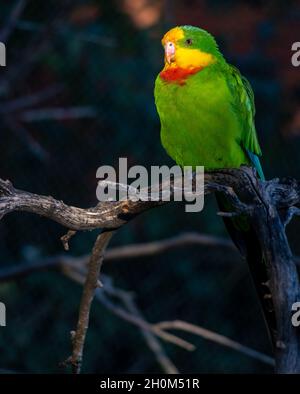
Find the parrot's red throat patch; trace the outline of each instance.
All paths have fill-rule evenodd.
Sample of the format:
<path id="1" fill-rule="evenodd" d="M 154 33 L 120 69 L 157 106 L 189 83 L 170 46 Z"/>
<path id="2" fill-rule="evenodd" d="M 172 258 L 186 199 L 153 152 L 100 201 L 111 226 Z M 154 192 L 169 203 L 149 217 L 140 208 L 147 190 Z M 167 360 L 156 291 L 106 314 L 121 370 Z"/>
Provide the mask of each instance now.
<path id="1" fill-rule="evenodd" d="M 184 85 L 188 77 L 195 74 L 203 69 L 203 67 L 198 67 L 186 69 L 178 67 L 171 67 L 173 68 L 168 68 L 164 70 L 160 73 L 160 77 L 166 82 L 172 83 L 176 83 L 180 85 Z"/>

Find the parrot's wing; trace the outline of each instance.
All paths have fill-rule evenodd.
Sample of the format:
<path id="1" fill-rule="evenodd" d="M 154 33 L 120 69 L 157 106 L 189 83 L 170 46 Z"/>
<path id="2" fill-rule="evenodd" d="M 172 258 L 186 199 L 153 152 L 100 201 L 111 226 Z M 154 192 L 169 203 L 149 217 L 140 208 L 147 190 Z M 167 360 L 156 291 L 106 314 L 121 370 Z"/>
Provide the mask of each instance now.
<path id="1" fill-rule="evenodd" d="M 244 148 L 248 151 L 256 155 L 260 156 L 262 153 L 259 144 L 255 127 L 254 119 L 255 113 L 255 109 L 254 96 L 253 91 L 249 82 L 246 78 L 242 76 L 237 68 L 229 64 L 228 81 L 228 85 L 231 91 L 233 99 L 232 104 L 233 110 L 238 113 L 239 116 L 242 117 L 242 122 L 244 126 L 242 131 L 242 135 L 241 142 Z"/>

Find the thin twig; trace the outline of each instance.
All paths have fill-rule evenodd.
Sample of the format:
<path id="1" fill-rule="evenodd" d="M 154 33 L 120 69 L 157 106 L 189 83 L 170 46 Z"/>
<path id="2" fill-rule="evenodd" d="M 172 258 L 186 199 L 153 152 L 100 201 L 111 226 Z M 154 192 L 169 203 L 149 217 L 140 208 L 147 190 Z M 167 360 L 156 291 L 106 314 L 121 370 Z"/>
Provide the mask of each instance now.
<path id="1" fill-rule="evenodd" d="M 2 102 L 0 110 L 0 113 L 7 115 L 10 113 L 16 112 L 34 106 L 50 99 L 56 96 L 63 91 L 63 85 L 59 84 L 54 85 L 50 86 L 37 92 L 22 96 L 15 99 Z"/>
<path id="2" fill-rule="evenodd" d="M 147 330 L 141 328 L 141 332 L 147 344 L 150 349 L 154 354 L 159 364 L 164 372 L 168 374 L 178 374 L 179 372 L 177 368 L 167 355 L 163 347 L 156 336 L 151 331 Z M 142 313 L 139 309 L 134 301 L 133 293 L 126 291 L 118 289 L 112 285 L 112 280 L 106 280 L 103 290 L 111 296 L 118 297 L 131 314 L 141 319 L 145 320 L 145 319 Z"/>
<path id="3" fill-rule="evenodd" d="M 23 125 L 23 124 L 19 122 L 11 116 L 4 117 L 4 121 L 15 135 L 26 147 L 35 157 L 44 162 L 49 159 L 50 155 L 44 148 L 30 133 Z"/>
<path id="4" fill-rule="evenodd" d="M 149 257 L 164 253 L 172 249 L 187 246 L 196 245 L 200 245 L 214 247 L 223 247 L 235 251 L 236 249 L 232 241 L 224 237 L 220 237 L 193 232 L 189 233 L 184 233 L 162 240 L 144 243 L 128 245 L 111 248 L 106 251 L 105 259 L 108 261 L 145 257 Z"/>
<path id="5" fill-rule="evenodd" d="M 79 310 L 79 314 L 77 326 L 72 342 L 73 344 L 73 350 L 71 358 L 69 360 L 72 366 L 73 372 L 77 374 L 80 373 L 81 369 L 82 358 L 87 329 L 88 329 L 91 305 L 94 298 L 95 292 L 98 286 L 98 279 L 104 256 L 104 252 L 110 240 L 114 233 L 114 231 L 109 231 L 107 232 L 103 232 L 98 236 L 94 245 L 88 267 L 88 271 L 84 286 Z"/>
<path id="6" fill-rule="evenodd" d="M 128 301 L 128 292 L 113 287 L 106 279 L 104 288 L 96 290 L 96 297 L 105 307 L 124 320 L 125 320 L 145 331 L 153 333 L 158 337 L 166 341 L 176 345 L 186 350 L 190 351 L 195 350 L 195 346 L 183 339 L 165 331 L 167 329 L 176 329 L 189 332 L 200 336 L 211 341 L 230 348 L 262 362 L 274 366 L 274 360 L 270 357 L 262 353 L 245 346 L 224 336 L 196 325 L 182 321 L 178 321 L 162 322 L 153 324 L 149 323 L 142 317 L 138 316 L 134 313 L 129 312 L 114 303 L 107 297 L 105 293 L 109 295 L 117 297 L 123 301 L 127 298 Z M 82 284 L 83 282 L 83 272 L 80 273 L 72 268 L 66 272 L 68 277 Z"/>
<path id="7" fill-rule="evenodd" d="M 76 234 L 76 231 L 72 230 L 68 230 L 68 232 L 60 238 L 61 241 L 63 245 L 65 251 L 69 251 L 69 242 L 72 237 Z"/>
<path id="8" fill-rule="evenodd" d="M 197 325 L 178 320 L 174 321 L 169 321 L 157 323 L 156 326 L 162 329 L 172 329 L 184 331 L 200 336 L 205 339 L 219 344 L 223 346 L 228 347 L 250 357 L 258 360 L 269 365 L 274 366 L 275 364 L 273 358 L 266 355 L 241 344 L 229 338 L 214 332 L 206 329 Z"/>
<path id="9" fill-rule="evenodd" d="M 216 248 L 227 248 L 237 254 L 238 252 L 236 248 L 232 242 L 226 238 L 213 236 L 194 232 L 195 233 L 185 233 L 162 240 L 145 243 L 134 244 L 118 247 L 109 248 L 105 253 L 105 261 L 108 262 L 120 261 L 135 258 L 140 258 L 149 257 L 164 253 L 174 249 L 186 246 L 197 245 L 210 246 Z M 43 258 L 28 262 L 11 266 L 3 267 L 0 271 L 0 282 L 15 280 L 19 278 L 40 270 L 51 269 L 56 269 L 65 266 L 84 266 L 89 262 L 90 255 L 83 255 L 78 257 L 74 257 L 62 254 L 63 255 L 55 255 L 51 257 Z M 294 261 L 300 269 L 300 256 L 294 256 Z M 231 261 L 226 262 L 230 264 Z"/>
<path id="10" fill-rule="evenodd" d="M 21 113 L 19 117 L 22 121 L 27 122 L 33 122 L 47 120 L 65 120 L 72 119 L 89 118 L 93 118 L 97 117 L 97 112 L 95 108 L 91 107 L 68 107 L 64 108 L 60 107 L 56 107 L 52 108 L 47 108 L 27 110 Z"/>
<path id="11" fill-rule="evenodd" d="M 141 329 L 143 333 L 151 333 L 164 340 L 189 351 L 194 349 L 194 346 L 190 343 L 164 331 L 164 329 L 181 329 L 201 336 L 206 339 L 211 340 L 224 346 L 228 346 L 234 349 L 268 364 L 272 362 L 268 356 L 244 346 L 221 335 L 192 324 L 183 322 L 165 322 L 153 324 L 148 323 L 141 314 L 134 313 L 133 309 L 127 311 L 114 303 L 104 294 L 106 293 L 110 296 L 117 297 L 123 302 L 131 296 L 132 297 L 130 293 L 112 286 L 111 282 L 106 275 L 104 279 L 105 285 L 102 290 L 96 289 L 95 295 L 97 300 L 103 304 L 109 310 L 116 315 Z M 39 269 L 46 269 L 60 266 L 65 275 L 80 284 L 84 286 L 86 275 L 86 262 L 87 258 L 72 258 L 64 256 L 57 256 L 54 258 L 44 259 L 43 262 L 27 264 L 20 269 L 20 265 L 0 271 L 0 281 L 15 279 L 23 275 L 29 274 L 33 271 Z M 165 371 L 171 373 L 172 369 L 171 361 L 166 361 L 164 353 L 153 343 L 148 346 L 153 346 L 153 351 L 158 352 L 157 357 L 161 365 L 164 364 Z M 95 285 L 99 288 L 99 282 Z M 129 309 L 129 304 L 127 304 L 127 309 Z"/>
<path id="12" fill-rule="evenodd" d="M 191 343 L 173 334 L 168 333 L 158 327 L 153 326 L 145 320 L 138 317 L 130 313 L 125 309 L 119 306 L 114 304 L 101 290 L 97 290 L 96 294 L 96 298 L 108 309 L 116 315 L 143 330 L 150 331 L 160 338 L 167 342 L 171 343 L 185 350 L 190 351 L 195 351 L 195 346 Z"/>

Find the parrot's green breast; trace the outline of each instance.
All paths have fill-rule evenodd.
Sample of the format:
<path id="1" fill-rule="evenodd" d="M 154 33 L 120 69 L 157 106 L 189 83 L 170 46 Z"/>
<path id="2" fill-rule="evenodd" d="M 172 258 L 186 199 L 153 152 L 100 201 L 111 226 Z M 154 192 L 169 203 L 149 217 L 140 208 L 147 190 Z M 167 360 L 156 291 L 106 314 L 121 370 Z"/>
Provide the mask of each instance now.
<path id="1" fill-rule="evenodd" d="M 243 164 L 249 164 L 248 156 L 242 145 L 242 134 L 244 126 L 242 120 L 232 106 L 232 94 L 223 72 L 209 67 L 193 75 L 189 76 L 183 84 L 165 81 L 158 75 L 155 86 L 155 100 L 161 123 L 161 141 L 168 154 L 181 166 L 203 166 L 207 169 L 238 167 Z"/>

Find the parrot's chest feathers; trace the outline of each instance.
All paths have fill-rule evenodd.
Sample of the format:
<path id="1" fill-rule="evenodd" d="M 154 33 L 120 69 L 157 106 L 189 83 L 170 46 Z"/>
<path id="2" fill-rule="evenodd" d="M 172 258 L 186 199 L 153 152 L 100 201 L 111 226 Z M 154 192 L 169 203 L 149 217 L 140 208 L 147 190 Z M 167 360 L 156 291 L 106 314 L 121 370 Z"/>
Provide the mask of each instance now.
<path id="1" fill-rule="evenodd" d="M 174 83 L 180 85 L 185 85 L 186 81 L 188 77 L 197 73 L 203 69 L 202 67 L 185 68 L 175 67 L 165 68 L 160 74 L 160 77 L 164 82 L 169 83 Z"/>
<path id="2" fill-rule="evenodd" d="M 165 81 L 160 74 L 156 86 L 156 103 L 161 121 L 161 137 L 163 145 L 173 159 L 180 165 L 203 165 L 208 168 L 238 167 L 243 161 L 244 154 L 239 145 L 240 124 L 230 105 L 230 94 L 225 79 L 217 74 L 208 73 L 205 69 L 198 73 L 187 77 L 184 84 Z"/>

